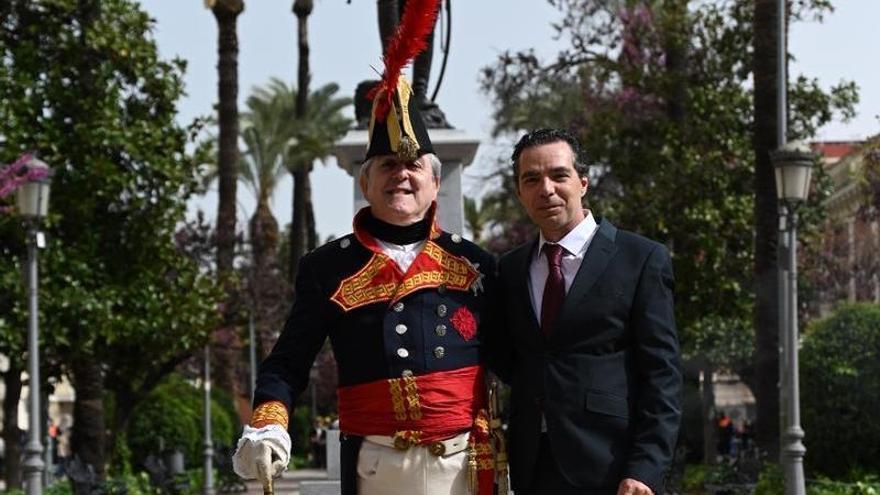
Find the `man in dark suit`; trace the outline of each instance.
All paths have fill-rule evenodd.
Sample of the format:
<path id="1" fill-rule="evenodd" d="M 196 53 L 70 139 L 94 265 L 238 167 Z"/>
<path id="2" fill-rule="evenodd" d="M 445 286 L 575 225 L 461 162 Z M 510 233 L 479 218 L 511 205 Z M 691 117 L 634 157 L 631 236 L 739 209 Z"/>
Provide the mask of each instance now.
<path id="1" fill-rule="evenodd" d="M 669 253 L 663 245 L 615 227 L 606 219 L 597 219 L 581 205 L 589 183 L 577 140 L 565 131 L 542 129 L 523 136 L 512 155 L 517 196 L 540 231 L 540 236 L 505 255 L 499 265 L 505 323 L 495 347 L 502 377 L 512 385 L 509 437 L 512 484 L 516 494 L 577 494 L 662 495 L 679 428 L 681 379 L 678 347 L 673 310 L 673 277 Z"/>

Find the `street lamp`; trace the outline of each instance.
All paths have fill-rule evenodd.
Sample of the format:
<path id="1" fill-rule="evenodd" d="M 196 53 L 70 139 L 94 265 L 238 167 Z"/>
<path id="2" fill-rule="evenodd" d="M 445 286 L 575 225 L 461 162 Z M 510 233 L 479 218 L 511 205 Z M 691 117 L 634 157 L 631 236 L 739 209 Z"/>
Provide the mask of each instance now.
<path id="1" fill-rule="evenodd" d="M 805 481 L 803 467 L 803 458 L 806 450 L 802 442 L 804 435 L 800 423 L 798 354 L 797 281 L 797 210 L 807 198 L 815 155 L 804 144 L 791 143 L 770 154 L 775 168 L 781 232 L 786 237 L 785 264 L 780 263 L 780 270 L 786 272 L 788 279 L 783 285 L 785 315 L 781 320 L 784 327 L 782 334 L 782 360 L 785 364 L 782 382 L 781 407 L 786 419 L 783 425 L 780 441 L 786 495 L 805 495 Z"/>
<path id="2" fill-rule="evenodd" d="M 204 464 L 203 473 L 204 479 L 202 495 L 214 495 L 215 492 L 213 484 L 213 453 L 211 413 L 211 379 L 210 356 L 210 344 L 206 344 L 204 348 L 204 443 L 203 458 Z"/>
<path id="3" fill-rule="evenodd" d="M 37 249 L 46 246 L 43 234 L 39 230 L 41 220 L 47 215 L 50 186 L 50 168 L 43 162 L 33 157 L 25 163 L 28 174 L 33 178 L 16 190 L 18 211 L 25 220 L 27 228 L 27 272 L 29 317 L 28 322 L 28 364 L 29 386 L 29 418 L 28 439 L 25 449 L 25 459 L 23 465 L 25 476 L 27 495 L 38 495 L 42 493 L 42 478 L 45 465 L 42 459 L 41 428 L 39 361 L 38 290 Z"/>

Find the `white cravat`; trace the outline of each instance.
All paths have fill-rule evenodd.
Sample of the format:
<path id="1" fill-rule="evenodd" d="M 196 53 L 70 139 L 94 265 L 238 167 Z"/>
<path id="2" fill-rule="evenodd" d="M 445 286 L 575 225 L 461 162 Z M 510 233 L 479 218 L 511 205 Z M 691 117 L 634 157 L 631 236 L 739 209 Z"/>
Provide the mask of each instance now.
<path id="1" fill-rule="evenodd" d="M 385 254 L 395 261 L 400 268 L 402 272 L 406 273 L 411 264 L 424 247 L 427 242 L 424 240 L 413 243 L 401 245 L 388 242 L 376 239 Z"/>

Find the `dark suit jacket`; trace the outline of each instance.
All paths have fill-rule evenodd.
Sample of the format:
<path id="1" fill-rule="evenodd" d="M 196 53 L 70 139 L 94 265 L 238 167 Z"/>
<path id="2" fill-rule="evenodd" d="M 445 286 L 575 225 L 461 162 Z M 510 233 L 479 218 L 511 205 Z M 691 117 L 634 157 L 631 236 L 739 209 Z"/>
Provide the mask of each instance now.
<path id="1" fill-rule="evenodd" d="M 621 479 L 630 477 L 649 485 L 657 495 L 663 494 L 666 475 L 671 463 L 680 421 L 681 372 L 673 309 L 673 276 L 669 253 L 663 245 L 618 228 L 602 219 L 567 296 L 548 341 L 543 338 L 530 298 L 529 267 L 538 240 L 523 245 L 505 255 L 499 263 L 502 312 L 506 319 L 493 345 L 501 375 L 512 387 L 509 436 L 512 488 L 525 492 L 533 480 L 544 412 L 551 450 L 567 483 L 584 488 L 585 493 L 614 493 Z"/>

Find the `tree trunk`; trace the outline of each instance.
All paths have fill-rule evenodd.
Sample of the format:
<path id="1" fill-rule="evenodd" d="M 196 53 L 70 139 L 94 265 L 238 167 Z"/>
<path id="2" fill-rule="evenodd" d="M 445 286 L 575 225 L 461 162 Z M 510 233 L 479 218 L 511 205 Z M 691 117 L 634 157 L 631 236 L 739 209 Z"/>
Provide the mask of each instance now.
<path id="1" fill-rule="evenodd" d="M 314 242 L 314 221 L 311 203 L 311 189 L 309 181 L 309 174 L 311 170 L 311 163 L 298 163 L 293 165 L 294 195 L 293 200 L 292 223 L 290 233 L 290 249 L 289 282 L 294 285 L 299 261 Z M 298 83 L 296 107 L 296 115 L 298 119 L 302 120 L 306 117 L 310 78 L 309 59 L 308 27 L 307 20 L 313 9 L 313 0 L 295 0 L 291 9 L 297 18 L 298 36 Z"/>
<path id="2" fill-rule="evenodd" d="M 687 0 L 667 0 L 664 5 L 664 47 L 667 75 L 669 83 L 667 90 L 667 116 L 676 125 L 683 125 L 685 118 L 685 110 L 687 74 L 686 65 L 687 61 L 688 31 Z"/>
<path id="3" fill-rule="evenodd" d="M 755 0 L 753 69 L 754 73 L 754 124 L 753 147 L 755 155 L 754 197 L 755 227 L 755 314 L 755 374 L 758 378 L 755 389 L 757 416 L 756 440 L 761 448 L 768 452 L 771 459 L 776 459 L 779 451 L 779 353 L 778 346 L 779 324 L 779 301 L 777 235 L 778 222 L 774 172 L 769 153 L 781 144 L 777 136 L 780 119 L 777 109 L 779 103 L 777 74 L 778 56 L 778 0 Z"/>
<path id="4" fill-rule="evenodd" d="M 250 221 L 250 234 L 253 256 L 253 263 L 250 286 L 252 302 L 253 320 L 255 327 L 257 342 L 261 351 L 258 357 L 264 359 L 274 340 L 274 331 L 281 327 L 286 300 L 285 296 L 286 288 L 283 278 L 278 269 L 278 253 L 279 230 L 277 221 L 272 214 L 268 206 L 268 198 L 260 198 L 256 211 Z"/>
<path id="5" fill-rule="evenodd" d="M 219 146 L 218 158 L 219 198 L 216 230 L 217 234 L 217 268 L 219 276 L 227 275 L 233 270 L 236 220 L 236 197 L 238 150 L 238 111 L 237 107 L 238 85 L 237 63 L 238 47 L 236 27 L 237 17 L 243 10 L 244 6 L 242 0 L 218 0 L 212 9 L 218 25 L 218 36 Z"/>
<path id="6" fill-rule="evenodd" d="M 3 440 L 5 445 L 4 462 L 4 475 L 7 490 L 22 488 L 22 445 L 23 433 L 18 424 L 18 408 L 21 397 L 22 387 L 21 374 L 23 370 L 14 360 L 9 360 L 9 368 L 3 375 L 5 387 L 5 396 L 3 402 Z"/>
<path id="7" fill-rule="evenodd" d="M 86 356 L 75 359 L 71 364 L 71 380 L 76 393 L 73 416 L 74 423 L 71 438 L 71 448 L 74 456 L 78 456 L 81 461 L 92 465 L 99 479 L 103 479 L 105 471 L 105 447 L 104 386 L 100 363 Z"/>
<path id="8" fill-rule="evenodd" d="M 290 252 L 289 281 L 292 286 L 295 282 L 299 261 L 308 249 L 308 229 L 307 222 L 306 189 L 308 185 L 308 175 L 305 164 L 302 163 L 294 165 L 293 177 L 294 187 L 292 202 L 292 223 L 290 231 Z"/>
<path id="9" fill-rule="evenodd" d="M 313 250 L 318 246 L 318 242 L 314 212 L 314 206 L 312 200 L 312 191 L 310 179 L 310 173 L 312 170 L 312 165 L 310 164 L 305 175 L 304 192 L 306 207 L 306 213 L 307 243 L 308 250 Z"/>

